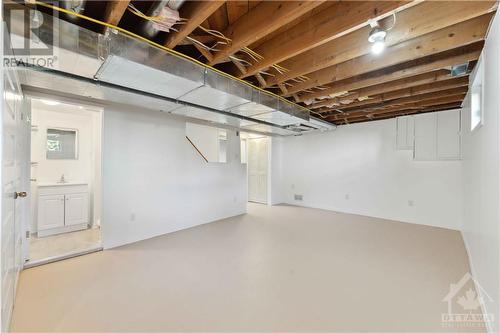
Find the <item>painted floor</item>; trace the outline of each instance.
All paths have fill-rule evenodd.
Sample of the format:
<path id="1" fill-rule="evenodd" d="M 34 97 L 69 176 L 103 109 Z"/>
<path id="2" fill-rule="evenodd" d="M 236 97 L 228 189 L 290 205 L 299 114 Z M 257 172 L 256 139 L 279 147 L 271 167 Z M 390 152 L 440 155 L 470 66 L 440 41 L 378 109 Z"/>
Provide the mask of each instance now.
<path id="1" fill-rule="evenodd" d="M 447 328 L 441 316 L 449 310 L 443 299 L 448 293 L 451 283 L 457 283 L 469 269 L 466 253 L 460 233 L 456 231 L 299 207 L 249 204 L 248 214 L 177 232 L 117 248 L 29 269 L 22 272 L 11 327 L 12 332 L 248 332 L 339 332 L 352 331 L 407 332 L 481 331 L 485 329 L 456 323 Z M 460 299 L 473 286 L 469 283 L 452 295 L 451 304 L 453 313 L 464 312 Z"/>

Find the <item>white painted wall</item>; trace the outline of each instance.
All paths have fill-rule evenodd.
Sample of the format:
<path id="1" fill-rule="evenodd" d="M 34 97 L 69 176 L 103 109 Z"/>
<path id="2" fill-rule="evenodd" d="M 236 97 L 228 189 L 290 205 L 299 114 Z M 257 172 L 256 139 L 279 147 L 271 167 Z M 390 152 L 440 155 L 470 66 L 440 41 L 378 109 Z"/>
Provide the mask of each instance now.
<path id="1" fill-rule="evenodd" d="M 90 211 L 91 221 L 98 225 L 101 218 L 100 177 L 100 167 L 101 145 L 100 141 L 101 123 L 101 115 L 98 109 L 86 108 L 63 103 L 53 106 L 45 104 L 34 98 L 31 103 L 32 107 L 32 124 L 38 129 L 31 132 L 31 161 L 38 163 L 31 168 L 31 178 L 37 179 L 36 183 L 32 181 L 32 219 L 31 232 L 36 232 L 37 206 L 37 183 L 57 182 L 63 173 L 68 182 L 88 182 L 90 192 Z M 46 142 L 47 128 L 77 129 L 78 133 L 78 158 L 74 160 L 51 160 L 46 158 Z"/>
<path id="2" fill-rule="evenodd" d="M 492 24 L 480 61 L 484 62 L 483 103 L 483 125 L 470 132 L 470 100 L 469 96 L 465 99 L 462 120 L 463 134 L 462 138 L 463 152 L 463 184 L 464 200 L 463 235 L 468 252 L 474 276 L 487 293 L 493 298 L 493 302 L 486 301 L 484 310 L 494 315 L 495 319 L 489 330 L 493 332 L 500 332 L 500 211 L 500 75 L 500 17 L 497 13 Z"/>
<path id="3" fill-rule="evenodd" d="M 334 132 L 312 134 L 284 139 L 282 149 L 282 201 L 286 203 L 395 220 L 454 229 L 461 228 L 461 214 L 460 209 L 462 202 L 461 161 L 413 161 L 412 151 L 396 151 L 396 119 L 370 122 L 339 127 Z M 294 194 L 303 194 L 303 201 L 294 201 Z"/>
<path id="4" fill-rule="evenodd" d="M 246 188 L 246 166 L 240 162 L 240 142 L 235 132 L 228 130 L 228 163 L 206 163 L 186 139 L 185 121 L 175 119 L 164 114 L 148 111 L 110 107 L 104 110 L 103 145 L 103 220 L 102 227 L 103 247 L 109 248 L 237 215 L 245 213 L 247 197 Z"/>
<path id="5" fill-rule="evenodd" d="M 188 122 L 186 125 L 186 135 L 201 153 L 209 162 L 213 162 L 218 163 L 219 159 L 219 128 L 213 127 Z"/>

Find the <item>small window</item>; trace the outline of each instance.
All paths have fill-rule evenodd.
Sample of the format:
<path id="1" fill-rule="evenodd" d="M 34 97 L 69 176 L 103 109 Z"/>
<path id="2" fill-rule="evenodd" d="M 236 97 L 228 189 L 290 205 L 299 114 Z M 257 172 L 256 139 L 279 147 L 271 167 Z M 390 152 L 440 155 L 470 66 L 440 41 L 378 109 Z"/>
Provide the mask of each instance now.
<path id="1" fill-rule="evenodd" d="M 477 128 L 483 124 L 483 69 L 484 71 L 483 61 L 479 61 L 477 71 L 472 84 L 471 91 L 471 131 Z"/>
<path id="2" fill-rule="evenodd" d="M 77 130 L 68 130 L 48 128 L 47 131 L 47 136 L 46 155 L 47 159 L 77 159 Z"/>

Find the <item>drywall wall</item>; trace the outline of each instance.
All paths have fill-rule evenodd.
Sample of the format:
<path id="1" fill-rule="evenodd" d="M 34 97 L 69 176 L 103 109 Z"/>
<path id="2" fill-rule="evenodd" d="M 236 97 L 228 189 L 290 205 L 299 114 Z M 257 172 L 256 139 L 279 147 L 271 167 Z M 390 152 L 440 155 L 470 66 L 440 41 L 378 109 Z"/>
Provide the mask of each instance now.
<path id="1" fill-rule="evenodd" d="M 203 159 L 186 139 L 186 122 L 158 112 L 110 107 L 105 109 L 103 131 L 103 220 L 102 227 L 103 247 L 109 248 L 237 215 L 246 212 L 247 189 L 246 184 L 246 165 L 240 162 L 240 141 L 235 132 L 228 130 L 228 163 L 207 163 Z"/>
<path id="2" fill-rule="evenodd" d="M 37 180 L 31 184 L 32 202 L 31 212 L 32 216 L 31 232 L 36 232 L 37 214 L 37 183 L 59 182 L 62 174 L 68 182 L 85 182 L 89 184 L 90 198 L 90 215 L 92 224 L 99 225 L 101 209 L 100 186 L 100 171 L 101 145 L 100 141 L 101 123 L 101 114 L 99 109 L 62 103 L 55 105 L 46 105 L 38 99 L 32 99 L 31 105 L 32 109 L 31 154 L 31 178 Z M 73 160 L 46 159 L 47 128 L 72 129 L 77 130 L 78 158 Z"/>
<path id="3" fill-rule="evenodd" d="M 207 126 L 193 123 L 186 123 L 186 135 L 188 138 L 208 162 L 219 162 L 219 129 L 214 127 Z"/>
<path id="4" fill-rule="evenodd" d="M 422 224 L 457 229 L 461 227 L 461 161 L 413 161 L 412 151 L 396 151 L 396 119 L 339 126 L 334 132 L 312 134 L 284 139 L 281 152 L 282 176 L 282 201 L 286 203 Z M 294 200 L 294 194 L 303 195 L 303 201 Z"/>
<path id="5" fill-rule="evenodd" d="M 500 15 L 495 16 L 480 59 L 484 66 L 483 97 L 483 125 L 471 131 L 470 96 L 465 99 L 462 114 L 463 178 L 464 206 L 463 229 L 462 233 L 466 244 L 474 277 L 488 295 L 482 295 L 485 302 L 484 312 L 493 314 L 495 319 L 490 326 L 490 331 L 500 332 L 500 245 L 500 161 Z"/>

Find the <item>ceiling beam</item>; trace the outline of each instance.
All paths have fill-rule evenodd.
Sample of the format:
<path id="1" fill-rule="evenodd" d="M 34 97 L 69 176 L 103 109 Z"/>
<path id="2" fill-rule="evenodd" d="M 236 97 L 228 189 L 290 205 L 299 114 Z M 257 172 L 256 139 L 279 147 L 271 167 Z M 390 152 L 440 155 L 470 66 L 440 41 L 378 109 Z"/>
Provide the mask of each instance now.
<path id="1" fill-rule="evenodd" d="M 288 89 L 290 94 L 354 76 L 373 71 L 415 59 L 425 57 L 434 54 L 479 41 L 484 39 L 492 17 L 493 13 L 489 13 L 481 16 L 413 39 L 390 47 L 380 56 L 369 54 L 308 74 L 309 80 L 299 83 Z"/>
<path id="2" fill-rule="evenodd" d="M 489 12 L 495 6 L 495 1 L 460 1 L 456 2 L 444 1 L 428 1 L 399 12 L 394 26 L 388 33 L 386 40 L 386 45 L 391 46 L 464 21 L 471 19 Z M 372 45 L 366 40 L 372 27 L 365 27 L 308 51 L 279 64 L 290 71 L 283 74 L 277 74 L 268 84 L 273 85 L 303 75 L 370 53 Z M 389 17 L 379 22 L 382 27 L 390 27 L 394 23 L 393 18 Z M 249 74 L 255 65 L 247 69 Z"/>
<path id="3" fill-rule="evenodd" d="M 360 109 L 348 112 L 340 113 L 336 113 L 328 118 L 329 120 L 344 119 L 348 119 L 351 117 L 363 116 L 363 115 L 397 111 L 414 108 L 418 109 L 440 104 L 451 103 L 459 101 L 462 101 L 468 89 L 459 88 L 449 90 L 445 92 L 431 93 L 415 97 L 404 98 L 382 105 L 377 108 L 364 109 Z"/>
<path id="4" fill-rule="evenodd" d="M 425 113 L 451 109 L 456 108 L 460 108 L 464 95 L 460 96 L 456 95 L 458 96 L 453 96 L 434 101 L 435 104 L 426 106 L 419 106 L 409 105 L 396 108 L 389 110 L 382 110 L 378 112 L 374 113 L 365 113 L 354 116 L 348 117 L 342 117 L 334 120 L 330 119 L 326 120 L 334 123 L 343 122 L 351 123 L 360 120 L 373 120 L 383 118 L 383 119 L 388 118 L 419 113 Z"/>
<path id="5" fill-rule="evenodd" d="M 429 92 L 427 93 L 414 95 L 406 97 L 398 98 L 386 101 L 381 101 L 380 103 L 371 105 L 357 107 L 346 110 L 344 113 L 360 112 L 368 112 L 372 110 L 382 109 L 390 107 L 413 103 L 431 99 L 440 98 L 446 96 L 464 94 L 467 92 L 468 88 L 467 86 L 461 86 L 457 87 L 438 91 Z"/>
<path id="6" fill-rule="evenodd" d="M 350 104 L 340 105 L 334 108 L 337 110 L 341 110 L 345 111 L 352 108 L 367 107 L 374 104 L 381 103 L 400 98 L 422 95 L 428 93 L 437 92 L 453 88 L 463 87 L 467 87 L 469 82 L 468 76 L 461 76 L 463 77 L 452 78 L 447 80 L 439 81 L 433 83 L 416 86 L 414 87 L 397 90 L 374 96 L 368 99 L 355 102 Z"/>
<path id="7" fill-rule="evenodd" d="M 353 92 L 358 94 L 359 97 L 372 96 L 400 89 L 408 88 L 425 84 L 446 80 L 450 78 L 451 71 L 444 69 L 433 71 L 392 81 L 360 89 Z M 309 109 L 316 109 L 336 103 L 340 103 L 343 101 L 343 97 L 333 97 L 308 106 Z"/>
<path id="8" fill-rule="evenodd" d="M 274 64 L 279 63 L 300 53 L 301 53 L 368 25 L 369 20 L 379 20 L 391 14 L 396 10 L 400 10 L 416 3 L 415 1 L 341 1 L 333 4 L 324 10 L 319 12 L 300 23 L 281 33 L 253 50 L 263 56 L 263 59 L 248 68 L 246 75 L 240 75 L 241 78 L 253 75 L 264 69 Z"/>
<path id="9" fill-rule="evenodd" d="M 475 43 L 415 60 L 402 64 L 342 80 L 328 85 L 326 89 L 316 92 L 299 95 L 299 101 L 302 102 L 316 98 L 322 98 L 341 93 L 355 90 L 412 76 L 428 72 L 458 64 L 462 64 L 471 61 L 479 59 L 484 42 L 480 41 Z"/>
<path id="10" fill-rule="evenodd" d="M 225 3 L 225 1 L 211 0 L 209 1 L 188 1 L 179 9 L 179 16 L 183 18 L 187 19 L 186 24 L 180 25 L 177 32 L 173 31 L 168 35 L 164 45 L 165 46 L 172 49 L 182 41 L 186 37 L 199 26 L 212 14 L 221 6 Z"/>
<path id="11" fill-rule="evenodd" d="M 231 39 L 232 42 L 220 47 L 213 60 L 208 64 L 213 65 L 218 63 L 247 46 L 284 25 L 290 22 L 325 2 L 321 1 L 263 1 L 240 18 L 222 32 L 226 37 Z"/>
<path id="12" fill-rule="evenodd" d="M 111 24 L 117 27 L 126 10 L 130 2 L 131 1 L 125 0 L 115 0 L 113 1 L 106 1 L 107 4 L 104 11 L 103 21 L 107 23 Z"/>
<path id="13" fill-rule="evenodd" d="M 334 124 L 339 125 L 351 124 L 370 121 L 388 119 L 408 115 L 419 114 L 449 110 L 459 108 L 461 104 L 460 102 L 437 105 L 433 107 L 424 109 L 409 109 L 394 111 L 372 115 L 365 115 L 357 117 L 352 118 L 348 118 L 335 121 Z"/>

